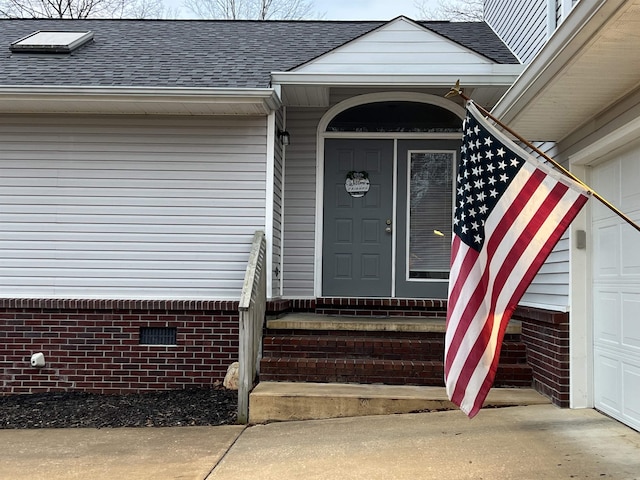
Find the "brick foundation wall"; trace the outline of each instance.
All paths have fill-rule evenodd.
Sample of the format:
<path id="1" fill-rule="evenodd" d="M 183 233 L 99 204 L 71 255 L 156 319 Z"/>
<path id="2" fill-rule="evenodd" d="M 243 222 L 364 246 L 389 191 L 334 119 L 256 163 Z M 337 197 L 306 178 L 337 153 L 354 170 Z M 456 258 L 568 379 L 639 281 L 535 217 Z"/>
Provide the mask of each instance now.
<path id="1" fill-rule="evenodd" d="M 522 321 L 522 341 L 527 345 L 527 363 L 533 368 L 534 389 L 551 399 L 554 404 L 564 408 L 569 407 L 569 387 L 570 383 L 569 364 L 570 360 L 569 351 L 569 314 L 537 309 L 519 307 L 513 315 L 514 319 Z"/>
<path id="2" fill-rule="evenodd" d="M 121 393 L 212 386 L 215 382 L 223 379 L 229 364 L 238 359 L 238 302 L 201 301 L 39 300 L 5 299 L 0 301 L 0 395 L 69 390 L 80 390 L 101 393 Z M 140 345 L 140 327 L 176 327 L 176 346 Z M 42 351 L 47 364 L 42 368 L 33 368 L 30 364 L 31 354 Z"/>
<path id="3" fill-rule="evenodd" d="M 228 365 L 238 359 L 238 302 L 208 301 L 46 300 L 0 299 L 0 395 L 68 390 L 79 390 L 103 393 L 120 393 L 210 386 L 223 379 Z M 533 368 L 534 388 L 562 407 L 569 406 L 569 314 L 518 307 L 513 318 L 522 321 L 522 339 L 527 347 L 527 363 Z M 434 300 L 317 298 L 296 300 L 275 300 L 267 304 L 267 315 L 273 317 L 291 311 L 304 311 L 338 315 L 422 316 L 433 317 L 446 315 L 446 301 Z M 140 345 L 140 327 L 176 327 L 177 336 L 176 346 Z M 29 362 L 32 354 L 38 352 L 44 353 L 47 365 L 42 369 L 32 368 Z"/>

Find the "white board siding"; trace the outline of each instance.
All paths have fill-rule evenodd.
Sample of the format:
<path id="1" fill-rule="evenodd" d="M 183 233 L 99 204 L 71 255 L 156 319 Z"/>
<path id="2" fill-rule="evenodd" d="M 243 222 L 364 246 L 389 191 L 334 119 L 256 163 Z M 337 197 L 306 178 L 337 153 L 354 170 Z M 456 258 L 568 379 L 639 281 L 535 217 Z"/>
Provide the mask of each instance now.
<path id="1" fill-rule="evenodd" d="M 296 69 L 297 72 L 346 73 L 385 73 L 420 74 L 425 72 L 425 67 L 431 73 L 450 73 L 454 71 L 473 71 L 476 67 L 478 73 L 486 71 L 486 67 L 493 64 L 490 60 L 438 34 L 404 19 L 398 19 L 382 27 L 336 49 Z"/>
<path id="2" fill-rule="evenodd" d="M 66 298 L 198 299 L 235 299 L 239 297 L 253 232 L 265 228 L 266 117 L 193 118 L 181 117 L 154 118 L 142 117 L 50 117 L 0 116 L 0 293 L 1 297 Z"/>
<path id="3" fill-rule="evenodd" d="M 284 297 L 292 298 L 301 297 L 312 297 L 314 293 L 314 278 L 316 186 L 316 135 L 318 123 L 326 110 L 317 108 L 288 108 L 287 113 L 287 128 L 291 135 L 291 144 L 286 151 L 284 214 L 285 221 L 284 232 L 284 264 L 283 275 Z"/>
<path id="4" fill-rule="evenodd" d="M 485 19 L 499 36 L 524 64 L 529 63 L 546 42 L 547 38 L 547 16 L 548 0 L 486 0 L 485 5 Z"/>
<path id="5" fill-rule="evenodd" d="M 280 110 L 276 113 L 276 136 L 274 144 L 275 149 L 274 158 L 274 173 L 273 212 L 272 251 L 272 286 L 271 297 L 281 297 L 282 277 L 282 267 L 281 263 L 282 257 L 282 238 L 283 216 L 283 192 L 284 150 L 281 142 L 278 137 L 277 132 L 283 130 L 283 112 Z M 275 272 L 276 267 L 279 272 L 277 276 Z"/>

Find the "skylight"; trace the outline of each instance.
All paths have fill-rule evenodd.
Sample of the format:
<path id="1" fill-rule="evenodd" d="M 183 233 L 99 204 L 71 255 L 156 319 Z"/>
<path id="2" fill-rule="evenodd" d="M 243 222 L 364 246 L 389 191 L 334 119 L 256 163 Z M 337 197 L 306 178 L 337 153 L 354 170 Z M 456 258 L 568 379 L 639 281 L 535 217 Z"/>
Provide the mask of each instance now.
<path id="1" fill-rule="evenodd" d="M 93 39 L 94 34 L 90 31 L 38 31 L 12 43 L 10 46 L 11 51 L 16 52 L 40 52 L 63 53 L 69 53 Z"/>

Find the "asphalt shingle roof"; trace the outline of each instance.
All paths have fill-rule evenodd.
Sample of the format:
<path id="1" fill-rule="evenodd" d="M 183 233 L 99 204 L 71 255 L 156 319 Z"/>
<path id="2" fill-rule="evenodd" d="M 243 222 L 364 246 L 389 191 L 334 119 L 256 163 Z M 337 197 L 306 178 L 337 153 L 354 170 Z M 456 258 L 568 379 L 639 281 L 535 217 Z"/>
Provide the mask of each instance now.
<path id="1" fill-rule="evenodd" d="M 87 20 L 13 19 L 0 21 L 0 85 L 30 86 L 37 85 L 167 87 L 201 87 L 260 88 L 269 86 L 270 72 L 290 70 L 387 23 L 379 21 L 291 21 Z M 473 50 L 498 63 L 519 63 L 486 23 L 419 22 L 427 28 Z M 69 54 L 13 53 L 8 49 L 11 43 L 38 30 L 91 30 L 95 33 L 94 41 Z"/>

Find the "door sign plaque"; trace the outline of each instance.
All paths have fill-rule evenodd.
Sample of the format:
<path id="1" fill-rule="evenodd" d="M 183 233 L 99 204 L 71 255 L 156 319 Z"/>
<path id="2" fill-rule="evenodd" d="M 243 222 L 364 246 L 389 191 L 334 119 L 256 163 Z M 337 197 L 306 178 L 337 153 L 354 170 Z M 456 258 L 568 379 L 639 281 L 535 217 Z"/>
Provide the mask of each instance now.
<path id="1" fill-rule="evenodd" d="M 354 198 L 358 198 L 362 197 L 369 191 L 370 185 L 367 171 L 351 171 L 346 174 L 345 187 L 346 191 Z"/>

